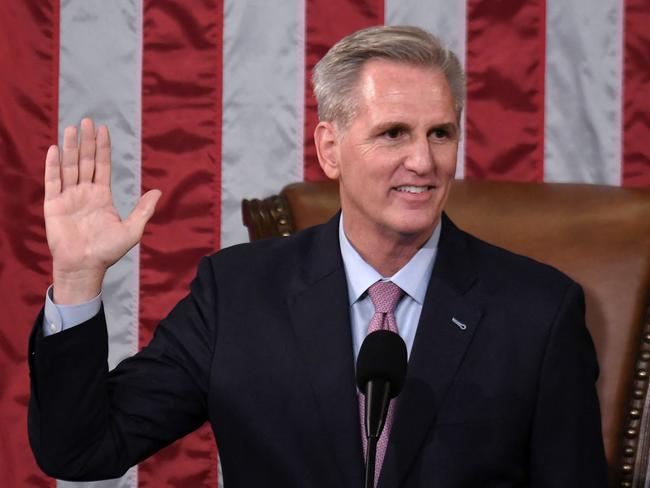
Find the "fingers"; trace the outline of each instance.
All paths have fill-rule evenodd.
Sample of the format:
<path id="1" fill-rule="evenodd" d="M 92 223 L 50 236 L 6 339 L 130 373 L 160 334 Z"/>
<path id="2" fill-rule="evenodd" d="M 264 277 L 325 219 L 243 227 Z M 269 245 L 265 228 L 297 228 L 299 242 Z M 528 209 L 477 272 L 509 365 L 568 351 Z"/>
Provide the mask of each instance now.
<path id="1" fill-rule="evenodd" d="M 78 155 L 77 132 L 77 128 L 73 126 L 69 126 L 64 130 L 61 172 L 62 190 L 77 184 L 78 180 Z"/>
<path id="2" fill-rule="evenodd" d="M 160 190 L 155 189 L 149 191 L 142 196 L 134 209 L 125 221 L 132 238 L 133 244 L 137 243 L 141 239 L 145 225 L 153 215 L 157 203 L 161 195 Z"/>
<path id="3" fill-rule="evenodd" d="M 76 126 L 69 126 L 64 129 L 62 159 L 59 170 L 60 174 L 61 186 L 59 192 L 79 183 L 86 183 L 96 182 L 110 187 L 111 173 L 111 146 L 110 137 L 106 126 L 100 126 L 96 132 L 92 118 L 83 118 L 80 125 L 80 137 L 78 142 L 78 132 Z"/>
<path id="4" fill-rule="evenodd" d="M 111 179 L 111 145 L 109 132 L 106 126 L 102 125 L 97 129 L 95 167 L 94 182 L 98 184 L 105 185 L 110 187 Z"/>
<path id="5" fill-rule="evenodd" d="M 61 167 L 58 147 L 56 145 L 52 145 L 48 150 L 45 161 L 45 172 L 44 176 L 45 196 L 46 201 L 54 198 L 60 194 L 61 190 Z"/>
<path id="6" fill-rule="evenodd" d="M 91 118 L 84 118 L 81 122 L 81 133 L 79 151 L 79 174 L 78 179 L 79 183 L 88 183 L 92 182 L 93 176 L 95 169 L 95 160 L 96 144 L 95 139 L 96 137 L 94 124 Z"/>

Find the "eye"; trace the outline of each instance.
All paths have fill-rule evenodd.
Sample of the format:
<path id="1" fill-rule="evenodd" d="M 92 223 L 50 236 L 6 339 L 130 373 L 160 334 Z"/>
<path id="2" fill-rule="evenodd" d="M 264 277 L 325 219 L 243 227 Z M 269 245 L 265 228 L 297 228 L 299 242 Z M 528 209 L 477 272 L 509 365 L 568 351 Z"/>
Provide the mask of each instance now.
<path id="1" fill-rule="evenodd" d="M 431 132 L 431 136 L 435 139 L 439 140 L 446 139 L 450 136 L 448 130 L 441 128 L 437 128 L 439 129 L 435 129 Z"/>
<path id="2" fill-rule="evenodd" d="M 400 127 L 392 127 L 384 132 L 383 134 L 386 138 L 391 139 L 397 139 L 404 134 L 404 129 Z"/>

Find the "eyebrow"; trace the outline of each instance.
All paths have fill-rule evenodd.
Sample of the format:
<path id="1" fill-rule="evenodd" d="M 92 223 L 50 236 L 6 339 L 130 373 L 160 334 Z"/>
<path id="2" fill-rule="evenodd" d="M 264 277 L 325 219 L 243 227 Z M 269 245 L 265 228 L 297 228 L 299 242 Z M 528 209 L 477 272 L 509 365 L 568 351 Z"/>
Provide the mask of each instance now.
<path id="1" fill-rule="evenodd" d="M 411 129 L 410 125 L 404 122 L 394 121 L 388 121 L 378 124 L 375 128 L 375 133 L 382 133 L 390 129 Z M 451 134 L 458 135 L 458 124 L 454 122 L 444 122 L 442 123 L 433 125 L 428 129 L 427 133 L 436 130 L 443 130 L 447 131 Z"/>
<path id="2" fill-rule="evenodd" d="M 411 130 L 411 126 L 404 122 L 399 122 L 395 120 L 389 120 L 381 123 L 375 126 L 374 134 L 381 134 L 390 129 L 396 129 Z M 427 135 L 436 130 L 443 130 L 448 132 L 452 137 L 457 137 L 459 132 L 458 124 L 454 122 L 445 122 L 431 126 L 427 131 Z"/>
<path id="3" fill-rule="evenodd" d="M 379 124 L 374 128 L 377 133 L 381 133 L 386 131 L 390 129 L 396 129 L 394 128 L 403 129 L 409 129 L 410 127 L 409 125 L 403 122 L 393 121 L 387 121 Z"/>

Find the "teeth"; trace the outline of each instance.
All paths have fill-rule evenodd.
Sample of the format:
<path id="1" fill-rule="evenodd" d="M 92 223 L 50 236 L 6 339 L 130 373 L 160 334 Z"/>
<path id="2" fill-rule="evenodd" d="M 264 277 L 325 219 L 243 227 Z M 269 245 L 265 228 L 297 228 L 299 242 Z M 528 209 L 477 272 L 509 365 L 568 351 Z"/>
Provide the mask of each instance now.
<path id="1" fill-rule="evenodd" d="M 428 187 L 424 186 L 413 186 L 407 185 L 409 186 L 404 185 L 406 186 L 402 186 L 396 187 L 397 191 L 403 192 L 416 193 L 421 193 L 427 190 Z"/>

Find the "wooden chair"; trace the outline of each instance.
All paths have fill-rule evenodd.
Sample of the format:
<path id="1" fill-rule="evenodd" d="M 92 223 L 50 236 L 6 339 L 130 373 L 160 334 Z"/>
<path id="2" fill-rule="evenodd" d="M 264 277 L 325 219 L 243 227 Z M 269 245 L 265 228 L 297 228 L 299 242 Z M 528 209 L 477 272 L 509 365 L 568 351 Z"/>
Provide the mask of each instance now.
<path id="1" fill-rule="evenodd" d="M 595 343 L 600 365 L 600 376 L 597 386 L 601 404 L 603 432 L 610 473 L 610 487 L 643 487 L 650 478 L 649 458 L 650 452 L 650 398 L 647 394 L 650 361 L 650 191 L 590 185 L 568 184 L 535 184 L 469 181 L 456 181 L 445 210 L 459 227 L 491 243 L 555 266 L 583 285 L 586 295 L 587 323 Z M 339 208 L 338 185 L 331 182 L 289 184 L 277 195 L 261 200 L 243 200 L 242 207 L 244 224 L 248 227 L 251 240 L 274 236 L 287 236 L 306 227 L 327 221 Z"/>

